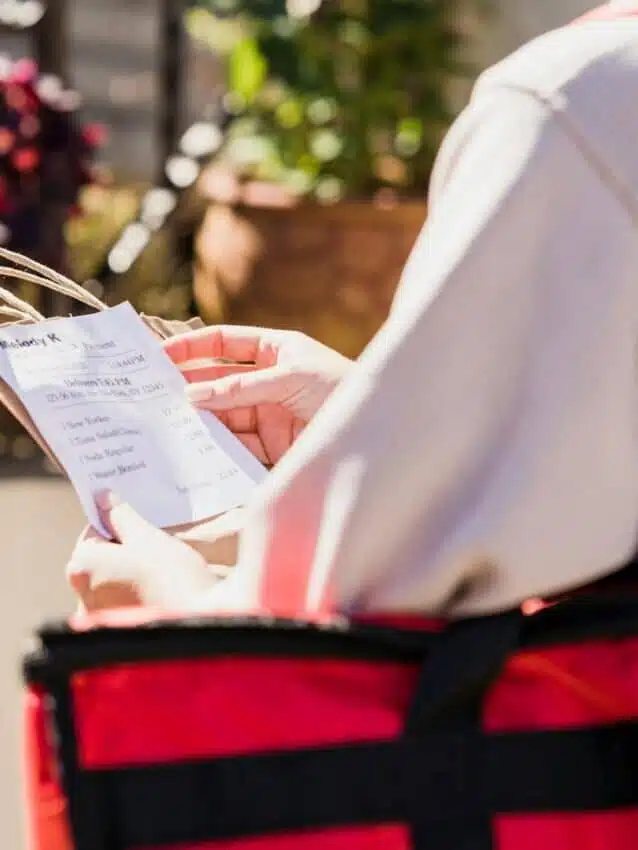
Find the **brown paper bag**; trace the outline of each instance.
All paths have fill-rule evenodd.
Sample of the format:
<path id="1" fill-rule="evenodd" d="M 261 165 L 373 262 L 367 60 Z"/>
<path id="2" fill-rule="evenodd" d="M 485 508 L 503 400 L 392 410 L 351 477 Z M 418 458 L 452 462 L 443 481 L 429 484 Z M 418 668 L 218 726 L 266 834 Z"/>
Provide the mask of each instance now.
<path id="1" fill-rule="evenodd" d="M 70 279 L 38 262 L 0 246 L 0 260 L 13 265 L 0 265 L 0 276 L 42 286 L 80 302 L 97 311 L 107 309 L 107 305 L 98 298 Z M 239 526 L 240 511 L 232 511 L 226 515 L 218 528 L 214 517 L 202 523 L 174 528 L 167 530 L 183 539 L 193 548 L 217 564 L 232 565 L 236 558 L 236 531 Z M 20 400 L 9 385 L 0 376 L 0 401 L 24 428 L 60 471 L 66 473 L 43 436 Z M 4 288 L 0 287 L 0 317 L 5 319 L 0 325 L 45 323 L 49 320 L 31 305 Z M 142 314 L 142 318 L 158 339 L 164 339 L 204 325 L 198 318 L 186 322 L 169 320 Z"/>

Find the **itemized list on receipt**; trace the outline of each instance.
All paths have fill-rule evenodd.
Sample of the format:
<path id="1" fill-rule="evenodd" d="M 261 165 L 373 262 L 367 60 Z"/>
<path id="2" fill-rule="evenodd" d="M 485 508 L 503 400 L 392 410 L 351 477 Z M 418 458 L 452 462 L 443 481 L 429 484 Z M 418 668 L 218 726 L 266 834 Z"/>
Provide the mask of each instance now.
<path id="1" fill-rule="evenodd" d="M 185 380 L 129 303 L 97 313 L 31 325 L 14 325 L 0 329 L 0 373 L 16 392 L 67 473 L 93 526 L 105 533 L 95 506 L 95 493 L 109 488 L 155 526 L 166 527 L 199 521 L 245 503 L 256 484 L 265 476 L 265 469 L 214 416 L 194 410 L 184 395 Z"/>

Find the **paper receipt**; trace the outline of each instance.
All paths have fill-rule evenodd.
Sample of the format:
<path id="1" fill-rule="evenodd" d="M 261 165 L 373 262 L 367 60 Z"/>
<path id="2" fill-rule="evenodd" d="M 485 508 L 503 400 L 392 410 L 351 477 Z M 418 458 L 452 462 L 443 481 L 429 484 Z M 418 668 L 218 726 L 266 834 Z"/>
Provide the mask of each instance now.
<path id="1" fill-rule="evenodd" d="M 95 506 L 95 494 L 109 488 L 151 523 L 161 528 L 196 522 L 245 504 L 256 484 L 267 474 L 265 468 L 213 415 L 193 409 L 184 395 L 185 380 L 131 305 L 125 303 L 96 314 L 53 320 L 40 324 L 0 328 L 0 373 L 16 392 L 70 478 L 90 523 L 106 535 Z"/>

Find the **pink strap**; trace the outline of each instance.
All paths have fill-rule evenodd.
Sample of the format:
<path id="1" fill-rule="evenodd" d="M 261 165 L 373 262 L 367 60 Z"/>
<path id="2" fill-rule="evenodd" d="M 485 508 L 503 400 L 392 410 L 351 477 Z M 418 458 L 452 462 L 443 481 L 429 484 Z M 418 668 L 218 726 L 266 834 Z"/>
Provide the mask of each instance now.
<path id="1" fill-rule="evenodd" d="M 610 3 L 597 8 L 581 17 L 576 20 L 575 23 L 590 21 L 606 21 L 621 20 L 624 18 L 638 16 L 638 2 L 635 7 L 627 8 L 616 7 Z"/>

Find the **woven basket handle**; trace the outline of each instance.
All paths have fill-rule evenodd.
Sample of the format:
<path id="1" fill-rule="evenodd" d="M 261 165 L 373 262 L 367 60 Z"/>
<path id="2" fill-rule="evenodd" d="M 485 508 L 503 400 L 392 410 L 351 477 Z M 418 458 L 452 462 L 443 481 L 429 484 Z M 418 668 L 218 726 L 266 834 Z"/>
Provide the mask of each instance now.
<path id="1" fill-rule="evenodd" d="M 24 310 L 9 306 L 5 304 L 0 304 L 0 318 L 12 319 L 11 323 L 20 322 L 31 321 L 31 316 L 24 311 Z"/>
<path id="2" fill-rule="evenodd" d="M 12 315 L 19 320 L 42 321 L 45 317 L 30 304 L 3 287 L 0 287 L 0 304 L 0 308 L 4 315 Z"/>
<path id="3" fill-rule="evenodd" d="M 0 258 L 12 262 L 14 266 L 0 266 L 0 276 L 13 278 L 38 285 L 59 293 L 82 303 L 99 311 L 107 309 L 107 305 L 94 295 L 67 277 L 32 259 L 13 251 L 0 247 Z M 30 317 L 39 321 L 45 318 L 34 308 L 14 295 L 10 300 L 6 298 L 7 290 L 0 290 L 0 297 L 12 308 L 26 311 Z"/>

